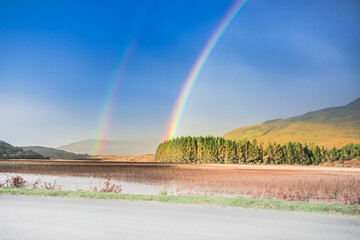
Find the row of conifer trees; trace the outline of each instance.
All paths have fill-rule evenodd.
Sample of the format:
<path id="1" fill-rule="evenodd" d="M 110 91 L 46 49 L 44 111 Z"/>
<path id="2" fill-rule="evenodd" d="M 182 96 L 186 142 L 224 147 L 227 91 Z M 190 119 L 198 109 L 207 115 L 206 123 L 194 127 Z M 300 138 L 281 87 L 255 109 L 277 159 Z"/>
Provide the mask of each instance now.
<path id="1" fill-rule="evenodd" d="M 360 158 L 360 144 L 355 144 L 351 143 L 339 149 L 335 148 L 329 149 L 312 144 L 302 144 L 298 142 L 289 142 L 282 145 L 277 143 L 271 142 L 265 145 L 254 140 L 250 141 L 246 139 L 240 141 L 226 140 L 221 137 L 189 137 L 177 138 L 165 141 L 158 146 L 155 157 L 155 161 L 164 162 L 187 163 L 211 163 L 234 164 L 289 164 L 312 165 L 317 165 L 324 162 L 337 162 L 341 163 L 346 160 L 350 160 L 356 158 Z"/>

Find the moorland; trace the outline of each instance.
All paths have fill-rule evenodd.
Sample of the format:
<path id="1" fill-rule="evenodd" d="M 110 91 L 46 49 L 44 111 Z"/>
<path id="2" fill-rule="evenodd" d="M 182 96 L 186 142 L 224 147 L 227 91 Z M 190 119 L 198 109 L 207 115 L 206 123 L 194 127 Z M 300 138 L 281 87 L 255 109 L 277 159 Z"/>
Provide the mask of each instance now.
<path id="1" fill-rule="evenodd" d="M 277 142 L 281 144 L 291 141 L 306 143 L 314 143 L 325 148 L 342 147 L 349 143 L 360 143 L 360 98 L 358 98 L 345 106 L 337 107 L 333 107 L 306 113 L 302 115 L 285 119 L 279 119 L 267 121 L 261 124 L 250 126 L 240 127 L 229 132 L 224 135 L 224 139 L 239 140 L 246 138 L 251 140 L 256 138 L 260 142 L 266 143 L 269 141 Z"/>
<path id="2" fill-rule="evenodd" d="M 283 165 L 279 166 L 265 165 L 227 165 L 209 164 L 205 165 L 160 163 L 152 162 L 122 162 L 111 160 L 71 160 L 0 160 L 0 172 L 7 173 L 15 173 L 19 175 L 27 173 L 43 175 L 48 174 L 53 175 L 107 178 L 131 182 L 137 182 L 164 186 L 166 191 L 161 194 L 172 195 L 201 195 L 216 196 L 220 195 L 241 196 L 248 198 L 268 198 L 310 202 L 337 202 L 345 204 L 360 204 L 360 168 L 345 168 L 310 166 L 295 166 Z"/>

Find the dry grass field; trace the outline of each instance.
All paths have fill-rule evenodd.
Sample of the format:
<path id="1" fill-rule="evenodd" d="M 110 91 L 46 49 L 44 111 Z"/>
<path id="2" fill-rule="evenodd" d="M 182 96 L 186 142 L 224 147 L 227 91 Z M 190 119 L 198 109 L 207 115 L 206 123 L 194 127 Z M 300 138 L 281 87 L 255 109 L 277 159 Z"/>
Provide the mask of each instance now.
<path id="1" fill-rule="evenodd" d="M 100 156 L 90 157 L 89 159 L 99 160 L 106 161 L 125 162 L 154 162 L 154 155 L 152 154 L 144 154 L 146 155 L 132 156 L 115 156 L 111 155 L 107 156 Z"/>
<path id="2" fill-rule="evenodd" d="M 302 122 L 289 123 L 280 121 L 272 124 L 262 124 L 244 127 L 235 129 L 224 135 L 224 139 L 241 140 L 245 138 L 250 139 L 256 138 L 259 142 L 267 143 L 271 141 L 282 144 L 284 144 L 290 141 L 295 141 L 303 143 L 315 143 L 316 145 L 323 146 L 330 149 L 335 146 L 335 147 L 340 148 L 349 143 L 360 143 L 360 131 L 358 127 L 340 126 L 322 123 Z"/>
<path id="3" fill-rule="evenodd" d="M 240 140 L 245 138 L 252 139 L 256 138 L 257 140 L 266 144 L 270 141 L 282 144 L 290 141 L 294 141 L 304 143 L 315 143 L 316 145 L 323 146 L 330 149 L 334 147 L 340 148 L 349 143 L 360 143 L 360 98 L 357 98 L 356 100 L 344 106 L 328 108 L 306 113 L 302 115 L 284 119 L 273 120 L 260 124 L 238 128 L 231 131 L 225 134 L 223 138 L 227 139 Z"/>
<path id="4" fill-rule="evenodd" d="M 137 182 L 167 186 L 170 190 L 165 194 L 181 194 L 196 195 L 200 193 L 205 195 L 222 194 L 237 194 L 252 198 L 271 198 L 301 201 L 322 202 L 338 202 L 346 204 L 360 204 L 360 168 L 338 168 L 307 166 L 290 166 L 284 165 L 280 166 L 266 165 L 203 165 L 181 164 L 172 164 L 149 162 L 139 162 L 142 158 L 150 160 L 151 154 L 137 159 L 129 160 L 134 162 L 119 161 L 114 158 L 107 158 L 103 160 L 70 160 L 66 161 L 58 160 L 0 160 L 0 172 L 11 173 L 25 173 L 59 175 L 101 177 L 133 182 Z M 123 157 L 122 160 L 129 158 Z"/>

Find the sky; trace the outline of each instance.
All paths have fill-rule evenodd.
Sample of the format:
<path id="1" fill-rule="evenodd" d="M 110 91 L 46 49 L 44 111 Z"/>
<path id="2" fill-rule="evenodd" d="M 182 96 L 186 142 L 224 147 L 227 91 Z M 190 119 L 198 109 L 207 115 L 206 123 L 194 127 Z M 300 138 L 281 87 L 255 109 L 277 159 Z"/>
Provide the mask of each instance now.
<path id="1" fill-rule="evenodd" d="M 110 1 L 16 1 L 0 0 L 0 139 L 17 146 L 36 145 L 55 147 L 77 141 L 96 138 L 162 141 L 166 132 L 173 108 L 188 75 L 205 45 L 235 2 L 231 0 L 185 0 L 179 1 L 157 0 Z M 302 0 L 250 0 L 226 30 L 209 56 L 188 98 L 176 135 L 222 136 L 234 128 L 261 123 L 269 119 L 285 118 L 328 107 L 344 105 L 360 97 L 360 30 L 360 1 Z"/>

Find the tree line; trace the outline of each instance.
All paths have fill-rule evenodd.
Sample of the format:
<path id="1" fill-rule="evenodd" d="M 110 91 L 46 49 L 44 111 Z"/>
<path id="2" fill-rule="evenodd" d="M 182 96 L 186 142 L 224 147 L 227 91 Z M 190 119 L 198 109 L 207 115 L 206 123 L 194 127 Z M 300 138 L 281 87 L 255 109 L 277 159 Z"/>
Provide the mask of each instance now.
<path id="1" fill-rule="evenodd" d="M 282 145 L 274 142 L 270 142 L 266 145 L 260 142 L 255 139 L 251 141 L 246 139 L 237 141 L 233 140 L 226 140 L 221 137 L 189 137 L 184 137 L 176 138 L 165 141 L 158 146 L 155 156 L 155 160 L 161 162 L 188 163 L 210 163 L 233 164 L 288 164 L 311 165 L 318 165 L 325 162 L 336 162 L 343 163 L 344 161 L 356 158 L 360 159 L 360 144 L 355 144 L 351 143 L 339 149 L 337 148 L 328 149 L 318 146 L 313 143 L 309 144 L 303 144 L 299 142 L 288 142 Z"/>

